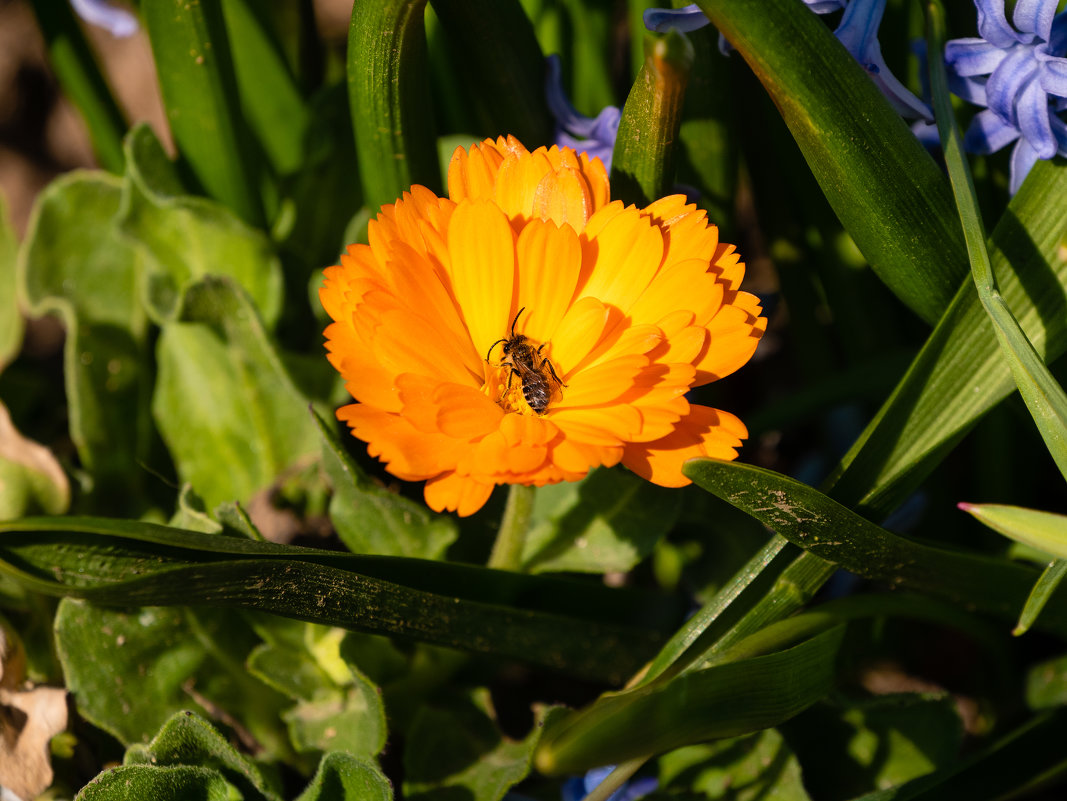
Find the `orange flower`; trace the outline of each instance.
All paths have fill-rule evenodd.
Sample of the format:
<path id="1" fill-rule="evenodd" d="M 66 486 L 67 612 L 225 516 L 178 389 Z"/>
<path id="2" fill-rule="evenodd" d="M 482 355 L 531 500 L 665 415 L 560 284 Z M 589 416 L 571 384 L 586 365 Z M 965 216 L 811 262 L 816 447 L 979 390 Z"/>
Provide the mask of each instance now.
<path id="1" fill-rule="evenodd" d="M 688 403 L 685 392 L 734 372 L 750 358 L 766 326 L 757 298 L 739 289 L 745 268 L 733 246 L 720 243 L 704 212 L 673 195 L 642 209 L 610 201 L 607 175 L 600 161 L 557 147 L 530 152 L 512 136 L 455 151 L 448 173 L 449 199 L 417 185 L 369 224 L 369 245 L 350 245 L 339 266 L 328 267 L 319 297 L 334 322 L 325 331 L 330 358 L 357 403 L 340 408 L 338 415 L 394 475 L 405 480 L 424 480 L 428 506 L 469 516 L 483 506 L 497 483 L 539 485 L 583 478 L 593 467 L 620 463 L 658 485 L 683 486 L 682 462 L 698 455 L 732 460 L 747 431 L 739 419 L 727 412 Z"/>

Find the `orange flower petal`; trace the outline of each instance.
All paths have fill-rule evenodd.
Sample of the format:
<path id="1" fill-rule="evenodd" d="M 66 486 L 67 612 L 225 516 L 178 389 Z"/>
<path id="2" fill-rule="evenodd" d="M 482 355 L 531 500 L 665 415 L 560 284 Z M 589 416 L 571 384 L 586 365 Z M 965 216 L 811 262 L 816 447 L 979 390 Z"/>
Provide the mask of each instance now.
<path id="1" fill-rule="evenodd" d="M 525 310 L 522 332 L 536 341 L 542 342 L 550 340 L 572 300 L 581 264 L 581 250 L 576 232 L 568 226 L 560 227 L 551 222 L 533 220 L 524 227 L 518 238 L 517 253 L 519 284 L 517 305 Z"/>
<path id="2" fill-rule="evenodd" d="M 467 517 L 478 511 L 490 497 L 495 484 L 481 482 L 469 476 L 460 476 L 453 472 L 428 480 L 424 489 L 424 498 L 430 508 L 439 512 L 454 511 L 461 517 Z"/>

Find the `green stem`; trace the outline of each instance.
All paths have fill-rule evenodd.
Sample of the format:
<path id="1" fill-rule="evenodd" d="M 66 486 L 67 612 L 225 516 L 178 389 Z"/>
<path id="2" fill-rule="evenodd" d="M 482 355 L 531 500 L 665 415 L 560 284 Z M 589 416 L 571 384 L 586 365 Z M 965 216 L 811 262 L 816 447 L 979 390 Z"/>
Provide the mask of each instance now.
<path id="1" fill-rule="evenodd" d="M 534 487 L 517 484 L 511 484 L 503 519 L 488 562 L 488 567 L 505 570 L 520 571 L 522 562 L 522 555 L 527 531 L 532 513 L 535 491 Z"/>
<path id="2" fill-rule="evenodd" d="M 606 778 L 585 797 L 582 801 L 606 801 L 610 796 L 627 782 L 647 761 L 648 757 L 642 757 L 620 763 Z"/>

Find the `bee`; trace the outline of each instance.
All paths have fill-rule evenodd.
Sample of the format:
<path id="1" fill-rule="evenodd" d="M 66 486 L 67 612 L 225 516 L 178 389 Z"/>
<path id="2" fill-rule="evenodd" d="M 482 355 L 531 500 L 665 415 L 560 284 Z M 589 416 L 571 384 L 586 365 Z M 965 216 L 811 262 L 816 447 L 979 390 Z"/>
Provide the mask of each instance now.
<path id="1" fill-rule="evenodd" d="M 512 323 L 510 337 L 502 338 L 492 344 L 485 360 L 489 362 L 493 349 L 503 342 L 504 365 L 510 367 L 507 389 L 510 390 L 512 376 L 518 376 L 522 384 L 523 396 L 530 408 L 537 414 L 543 414 L 548 405 L 552 394 L 551 380 L 561 387 L 566 386 L 558 377 L 550 360 L 540 355 L 547 342 L 536 348 L 524 334 L 516 334 L 515 327 L 520 316 L 525 310 L 524 306 L 517 314 Z"/>

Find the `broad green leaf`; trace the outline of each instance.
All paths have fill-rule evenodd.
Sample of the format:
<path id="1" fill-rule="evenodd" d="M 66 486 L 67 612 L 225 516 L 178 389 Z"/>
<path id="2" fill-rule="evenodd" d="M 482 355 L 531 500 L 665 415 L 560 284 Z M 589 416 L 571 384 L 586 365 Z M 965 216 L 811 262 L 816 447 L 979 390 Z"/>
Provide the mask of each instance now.
<path id="1" fill-rule="evenodd" d="M 18 355 L 22 342 L 24 322 L 19 306 L 17 287 L 17 264 L 18 242 L 10 220 L 7 203 L 4 196 L 0 193 L 0 373 Z"/>
<path id="2" fill-rule="evenodd" d="M 966 271 L 966 255 L 948 184 L 935 163 L 854 58 L 841 45 L 821 19 L 795 0 L 768 0 L 759 3 L 728 0 L 699 0 L 698 5 L 745 59 L 773 99 L 835 212 L 879 277 L 911 309 L 930 324 L 940 319 Z"/>
<path id="3" fill-rule="evenodd" d="M 490 714 L 491 706 L 488 690 L 475 691 L 469 698 L 455 699 L 452 703 L 420 707 L 406 738 L 404 757 L 404 794 L 406 798 L 424 801 L 446 801 L 462 794 L 473 801 L 498 801 L 529 772 L 531 758 L 544 724 L 544 709 L 539 713 L 530 734 L 523 741 L 512 741 L 502 735 Z"/>
<path id="4" fill-rule="evenodd" d="M 518 0 L 431 0 L 431 5 L 449 38 L 450 44 L 479 115 L 479 129 L 489 135 L 514 135 L 530 150 L 552 143 L 554 120 L 548 109 L 545 93 L 545 62 L 531 23 Z"/>
<path id="5" fill-rule="evenodd" d="M 305 790 L 295 801 L 391 801 L 393 797 L 391 785 L 374 763 L 345 753 L 336 752 L 326 754 L 322 759 L 313 779 Z"/>
<path id="6" fill-rule="evenodd" d="M 724 740 L 709 744 L 689 746 L 672 751 L 659 759 L 660 789 L 669 792 L 691 792 L 716 801 L 760 801 L 765 798 L 780 801 L 810 801 L 802 780 L 801 767 L 792 750 L 775 729 L 767 730 L 742 738 Z"/>
<path id="7" fill-rule="evenodd" d="M 602 469 L 595 471 L 582 482 L 566 482 L 541 488 L 537 491 L 533 515 L 535 523 L 527 534 L 523 554 L 523 569 L 531 572 L 568 571 L 601 573 L 614 571 L 627 572 L 652 551 L 657 541 L 671 529 L 680 514 L 680 499 L 677 493 L 651 484 L 627 471 Z"/>
<path id="8" fill-rule="evenodd" d="M 223 528 L 222 524 L 211 518 L 207 511 L 202 498 L 195 492 L 189 484 L 184 484 L 180 490 L 178 500 L 178 508 L 167 524 L 172 527 L 193 530 L 211 534 L 217 534 L 222 532 Z"/>
<path id="9" fill-rule="evenodd" d="M 885 515 L 917 487 L 962 436 L 983 415 L 1016 389 L 991 323 L 978 298 L 973 282 L 968 278 L 899 385 L 846 456 L 831 481 L 834 498 L 875 515 Z M 1067 283 L 1067 252 L 1063 247 L 1063 232 L 1067 223 L 1067 208 L 1059 200 L 1067 190 L 1067 166 L 1039 161 L 995 228 L 989 242 L 991 259 L 1003 299 L 1013 310 L 1029 340 L 1046 362 L 1051 362 L 1067 348 L 1067 300 L 1062 287 Z"/>
<path id="10" fill-rule="evenodd" d="M 417 557 L 431 559 L 441 558 L 458 533 L 454 518 L 433 513 L 423 504 L 412 501 L 375 484 L 349 456 L 338 438 L 335 427 L 329 426 L 316 412 L 315 417 L 322 443 L 323 465 L 333 486 L 333 495 L 330 505 L 330 517 L 341 540 L 354 553 Z"/>
<path id="11" fill-rule="evenodd" d="M 708 740 L 742 735 L 780 724 L 824 696 L 834 686 L 836 656 L 845 630 L 840 625 L 786 650 L 722 664 L 680 675 L 668 681 L 605 696 L 586 709 L 566 715 L 546 726 L 534 760 L 541 773 L 560 775 L 649 756 Z"/>
<path id="12" fill-rule="evenodd" d="M 238 753 L 234 746 L 204 719 L 189 711 L 171 715 L 150 743 L 131 747 L 126 754 L 123 764 L 162 766 L 193 765 L 207 766 L 219 771 L 229 783 L 239 790 L 244 800 L 280 801 L 280 797 L 270 786 L 259 768 L 248 758 Z"/>
<path id="13" fill-rule="evenodd" d="M 814 798 L 849 798 L 873 788 L 888 788 L 953 765 L 960 754 L 963 737 L 962 725 L 952 697 L 947 694 L 896 693 L 857 701 L 843 706 L 833 703 L 818 704 L 783 726 L 783 733 L 804 766 L 805 783 Z"/>
<path id="14" fill-rule="evenodd" d="M 48 48 L 49 66 L 58 79 L 65 93 L 81 114 L 88 130 L 94 153 L 101 166 L 113 173 L 122 173 L 124 158 L 121 142 L 127 128 L 127 123 L 102 73 L 69 3 L 65 0 L 33 0 L 32 6 Z"/>
<path id="15" fill-rule="evenodd" d="M 392 203 L 414 184 L 421 184 L 440 194 L 440 178 L 428 77 L 424 17 L 426 0 L 356 0 L 353 6 L 348 43 L 348 89 L 361 180 L 366 204 L 373 209 Z"/>
<path id="16" fill-rule="evenodd" d="M 61 177 L 48 186 L 39 197 L 19 259 L 20 287 L 31 314 L 58 313 L 67 331 L 64 353 L 64 371 L 71 437 L 77 447 L 79 459 L 93 482 L 88 504 L 115 512 L 138 507 L 153 433 L 147 402 L 148 387 L 153 378 L 147 352 L 148 322 L 140 301 L 142 259 L 118 234 L 112 222 L 120 204 L 120 180 L 105 173 L 74 172 Z"/>
<path id="17" fill-rule="evenodd" d="M 184 709 L 199 707 L 216 714 L 221 709 L 242 723 L 269 753 L 284 756 L 290 753 L 283 729 L 277 718 L 285 700 L 243 670 L 243 661 L 254 641 L 248 628 L 233 611 L 198 617 L 196 613 L 179 608 L 148 607 L 123 611 L 102 608 L 66 598 L 60 604 L 55 623 L 56 646 L 69 689 L 74 694 L 81 715 L 127 744 L 147 742 L 170 716 Z"/>
<path id="18" fill-rule="evenodd" d="M 53 454 L 45 447 L 22 436 L 13 424 L 6 406 L 0 400 L 0 520 L 11 520 L 30 514 L 40 513 L 51 514 L 63 514 L 70 504 L 70 487 L 68 479 Z"/>
<path id="19" fill-rule="evenodd" d="M 108 769 L 97 776 L 77 794 L 74 801 L 143 801 L 148 798 L 154 801 L 234 801 L 236 790 L 219 771 L 208 767 L 181 765 L 164 767 L 145 765 L 125 765 Z"/>
<path id="20" fill-rule="evenodd" d="M 986 247 L 986 237 L 971 175 L 963 154 L 963 143 L 950 101 L 945 64 L 939 58 L 931 61 L 931 85 L 933 90 L 941 139 L 966 241 L 973 279 L 981 302 L 992 322 L 997 338 L 1020 393 L 1028 408 L 1049 451 L 1063 475 L 1067 480 L 1067 394 L 1050 373 L 998 290 Z M 937 0 L 927 3 L 929 52 L 943 52 L 945 39 L 944 10 Z"/>
<path id="21" fill-rule="evenodd" d="M 152 406 L 157 423 L 175 461 L 181 480 L 192 484 L 209 508 L 231 500 L 245 501 L 275 480 L 284 469 L 313 456 L 318 448 L 307 400 L 293 383 L 248 297 L 228 280 L 207 277 L 187 289 L 181 322 L 167 324 L 158 342 L 159 373 Z"/>
<path id="22" fill-rule="evenodd" d="M 684 34 L 673 30 L 662 36 L 648 41 L 645 63 L 634 84 L 623 108 L 612 157 L 611 178 L 612 197 L 642 207 L 667 194 L 674 179 L 675 150 L 689 75 L 695 56 L 693 46 Z"/>
<path id="23" fill-rule="evenodd" d="M 524 661 L 602 681 L 621 682 L 651 656 L 661 639 L 657 632 L 641 627 L 642 621 L 662 615 L 662 605 L 656 598 L 560 579 L 526 576 L 453 564 L 412 559 L 359 556 L 208 534 L 131 521 L 68 517 L 25 519 L 0 525 L 0 569 L 37 592 L 83 598 L 98 604 L 165 606 L 237 606 L 363 632 L 392 634 L 401 638 Z"/>
<path id="24" fill-rule="evenodd" d="M 1014 619 L 1038 575 L 1030 568 L 983 555 L 914 542 L 885 530 L 814 489 L 781 474 L 744 464 L 709 460 L 690 460 L 682 470 L 699 486 L 743 510 L 795 544 L 808 550 L 812 555 L 866 577 L 890 582 L 895 587 L 907 587 L 965 604 L 1005 619 Z M 1052 631 L 1067 632 L 1067 604 L 1061 599 L 1047 608 L 1041 624 Z"/>
<path id="25" fill-rule="evenodd" d="M 260 225 L 264 216 L 257 179 L 259 154 L 250 145 L 251 138 L 242 116 L 228 37 L 225 28 L 222 5 L 218 3 L 189 3 L 184 0 L 143 0 L 141 10 L 148 32 L 169 124 L 179 151 L 206 194 L 223 204 L 248 224 Z"/>
<path id="26" fill-rule="evenodd" d="M 270 16 L 285 11 L 280 3 L 268 5 L 248 0 L 223 0 L 222 7 L 242 111 L 276 173 L 285 174 L 293 172 L 301 165 L 304 141 L 309 123 L 308 110 L 272 29 Z"/>
<path id="27" fill-rule="evenodd" d="M 148 271 L 145 290 L 147 307 L 158 322 L 172 321 L 180 312 L 184 295 L 189 286 L 207 275 L 230 276 L 249 293 L 259 312 L 271 328 L 280 314 L 283 296 L 281 265 L 266 237 L 240 220 L 229 208 L 210 200 L 184 194 L 174 168 L 149 126 L 141 125 L 134 129 L 126 140 L 127 172 L 119 218 L 120 229 L 146 256 Z"/>

